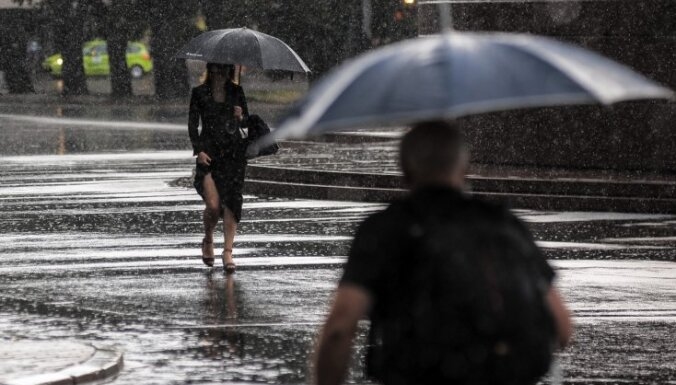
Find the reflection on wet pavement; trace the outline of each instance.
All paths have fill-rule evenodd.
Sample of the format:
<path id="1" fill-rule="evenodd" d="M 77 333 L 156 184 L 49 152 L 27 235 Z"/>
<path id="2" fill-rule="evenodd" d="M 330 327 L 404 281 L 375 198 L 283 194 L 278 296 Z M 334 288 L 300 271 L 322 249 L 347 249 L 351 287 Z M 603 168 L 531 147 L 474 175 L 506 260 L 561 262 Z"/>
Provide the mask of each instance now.
<path id="1" fill-rule="evenodd" d="M 189 152 L 181 148 L 184 138 L 165 132 L 147 146 L 167 149 L 162 143 L 176 142 L 172 151 L 152 151 L 50 155 L 40 148 L 35 156 L 16 156 L 24 152 L 11 148 L 0 161 L 0 339 L 77 339 L 111 343 L 125 350 L 125 368 L 114 384 L 160 383 L 165 384 L 242 382 L 299 383 L 306 380 L 308 359 L 318 327 L 323 319 L 353 232 L 361 218 L 384 207 L 380 204 L 246 197 L 235 255 L 241 270 L 228 279 L 218 269 L 205 269 L 199 258 L 201 199 L 191 190 L 171 186 L 170 181 L 191 174 L 193 161 Z M 676 350 L 672 341 L 676 331 L 676 219 L 672 216 L 627 214 L 538 212 L 522 210 L 516 213 L 531 224 L 537 238 L 559 273 L 559 284 L 575 313 L 578 331 L 574 345 L 561 356 L 564 372 L 571 382 L 608 382 L 665 383 L 676 378 Z M 365 382 L 359 362 L 355 361 L 350 381 Z M 363 355 L 365 325 L 360 330 L 358 355 Z"/>
<path id="2" fill-rule="evenodd" d="M 88 124 L 83 126 L 76 124 L 53 124 L 53 118 L 26 117 L 30 121 L 4 118 L 0 114 L 0 124 L 2 128 L 3 147 L 0 151 L 1 155 L 38 155 L 49 154 L 62 155 L 78 153 L 96 153 L 137 151 L 150 149 L 165 150 L 175 150 L 188 148 L 188 143 L 185 138 L 185 131 L 176 129 L 167 129 L 160 124 L 152 123 L 153 129 L 133 129 L 123 122 L 116 124 L 109 123 L 102 126 Z"/>

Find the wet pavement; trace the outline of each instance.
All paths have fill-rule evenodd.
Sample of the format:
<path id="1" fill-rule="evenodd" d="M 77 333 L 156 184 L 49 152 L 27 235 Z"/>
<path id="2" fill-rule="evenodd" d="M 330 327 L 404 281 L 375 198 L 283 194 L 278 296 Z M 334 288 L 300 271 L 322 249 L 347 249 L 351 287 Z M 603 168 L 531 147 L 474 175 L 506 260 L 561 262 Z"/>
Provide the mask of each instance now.
<path id="1" fill-rule="evenodd" d="M 115 375 L 120 371 L 123 365 L 122 352 L 118 351 L 113 348 L 97 346 L 87 343 L 54 340 L 40 341 L 27 339 L 19 341 L 4 341 L 0 348 L 0 384 L 7 385 L 70 385 L 101 380 L 106 380 Z"/>
<path id="2" fill-rule="evenodd" d="M 307 362 L 318 327 L 325 315 L 354 230 L 363 217 L 382 208 L 382 204 L 247 197 L 234 254 L 240 270 L 229 279 L 218 269 L 205 268 L 199 258 L 201 202 L 193 190 L 172 185 L 172 181 L 191 174 L 193 162 L 183 130 L 166 128 L 55 124 L 49 121 L 0 120 L 0 133 L 6 142 L 0 160 L 0 340 L 85 341 L 109 344 L 125 352 L 125 367 L 112 384 L 255 383 L 303 383 L 307 377 Z M 517 212 L 531 227 L 559 274 L 558 283 L 576 315 L 577 332 L 573 345 L 559 356 L 565 377 L 571 383 L 676 383 L 676 263 L 676 217 L 669 215 L 522 211 Z M 365 382 L 357 359 L 351 371 L 350 382 Z M 361 327 L 357 355 L 362 355 L 365 325 Z M 364 151 L 364 147 L 349 145 L 351 151 Z M 216 240 L 217 253 L 223 245 Z"/>
<path id="3" fill-rule="evenodd" d="M 59 95 L 62 84 L 62 80 L 40 73 L 35 82 L 36 94 L 25 94 L 17 95 L 0 93 L 0 114 L 47 117 L 87 119 L 95 121 L 137 122 L 142 121 L 166 123 L 178 123 L 184 126 L 187 121 L 187 111 L 188 97 L 159 101 L 154 96 L 154 88 L 152 74 L 132 81 L 133 97 L 116 98 L 111 96 L 110 78 L 96 76 L 87 78 L 89 95 L 63 97 Z M 243 75 L 241 84 L 246 91 L 249 109 L 259 115 L 268 122 L 276 121 L 290 103 L 301 96 L 307 89 L 309 85 L 304 75 L 296 76 L 294 80 L 286 79 L 273 80 L 256 70 L 252 73 Z M 199 71 L 191 76 L 192 86 L 199 84 Z"/>
<path id="4" fill-rule="evenodd" d="M 164 104 L 147 103 L 91 106 L 64 103 L 48 104 L 4 102 L 0 98 L 0 119 L 3 129 L 3 138 L 9 145 L 2 151 L 6 154 L 58 154 L 92 152 L 154 150 L 181 150 L 189 148 L 185 135 L 187 118 L 185 103 L 171 102 Z M 257 165 L 308 170 L 333 171 L 388 175 L 399 175 L 397 154 L 398 150 L 398 139 L 405 132 L 405 128 L 380 128 L 357 132 L 349 131 L 301 142 L 287 142 L 279 156 L 258 158 L 253 163 Z M 590 182 L 605 181 L 676 185 L 675 175 L 635 171 L 595 170 L 578 170 L 500 165 L 473 164 L 469 172 L 470 178 L 531 179 Z M 284 105 L 253 102 L 251 109 L 272 123 L 284 111 Z M 24 143 L 28 139 L 31 143 Z"/>

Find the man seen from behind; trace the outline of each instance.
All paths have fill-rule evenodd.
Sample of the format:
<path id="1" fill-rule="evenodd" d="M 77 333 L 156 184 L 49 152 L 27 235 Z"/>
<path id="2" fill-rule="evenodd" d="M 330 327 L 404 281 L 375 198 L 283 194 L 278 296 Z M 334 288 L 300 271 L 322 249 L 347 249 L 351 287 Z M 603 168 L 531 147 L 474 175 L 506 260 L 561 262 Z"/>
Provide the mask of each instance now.
<path id="1" fill-rule="evenodd" d="M 367 218 L 357 232 L 329 315 L 320 337 L 316 355 L 315 382 L 321 385 L 341 384 L 345 378 L 358 321 L 367 317 L 371 320 L 367 361 L 369 375 L 386 385 L 423 384 L 534 384 L 547 372 L 555 349 L 566 345 L 571 338 L 572 328 L 569 313 L 554 283 L 555 273 L 542 255 L 525 225 L 506 209 L 469 196 L 464 193 L 469 156 L 462 134 L 451 124 L 444 122 L 425 122 L 415 126 L 401 139 L 400 162 L 410 193 L 381 212 Z"/>

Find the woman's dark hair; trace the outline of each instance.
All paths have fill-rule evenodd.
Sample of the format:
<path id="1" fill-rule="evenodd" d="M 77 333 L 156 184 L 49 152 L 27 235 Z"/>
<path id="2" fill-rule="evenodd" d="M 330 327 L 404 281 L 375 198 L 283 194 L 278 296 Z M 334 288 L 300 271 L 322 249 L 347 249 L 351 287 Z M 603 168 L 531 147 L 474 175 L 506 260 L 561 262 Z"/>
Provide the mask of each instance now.
<path id="1" fill-rule="evenodd" d="M 231 64 L 209 63 L 207 63 L 207 74 L 205 79 L 204 84 L 210 84 L 211 80 L 211 71 L 215 69 L 219 69 L 227 73 L 227 79 L 233 82 L 235 74 L 235 66 Z"/>

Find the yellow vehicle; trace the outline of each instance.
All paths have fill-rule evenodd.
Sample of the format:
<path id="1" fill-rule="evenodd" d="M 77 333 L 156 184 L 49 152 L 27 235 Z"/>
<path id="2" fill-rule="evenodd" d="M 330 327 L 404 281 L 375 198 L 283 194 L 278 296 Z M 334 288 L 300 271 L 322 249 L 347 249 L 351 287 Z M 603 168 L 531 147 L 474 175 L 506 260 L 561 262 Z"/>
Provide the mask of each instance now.
<path id="1" fill-rule="evenodd" d="M 106 76 L 110 74 L 109 56 L 107 50 L 107 44 L 105 40 L 98 39 L 86 42 L 83 48 L 83 64 L 85 75 L 90 76 Z M 142 42 L 128 42 L 126 53 L 126 58 L 127 66 L 133 78 L 139 78 L 153 69 L 153 63 L 148 49 Z M 48 72 L 54 76 L 61 76 L 63 63 L 63 58 L 59 52 L 46 58 L 42 64 L 43 68 Z"/>

